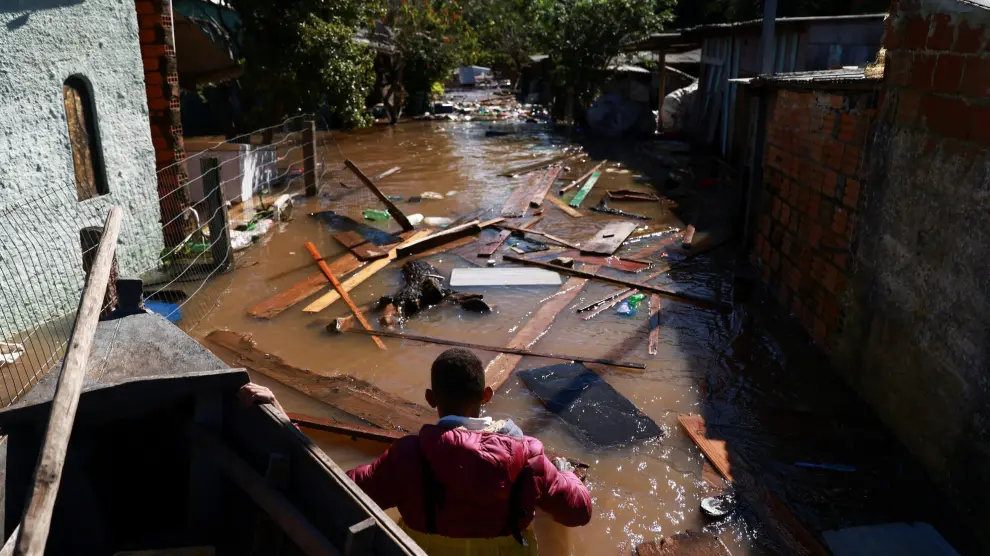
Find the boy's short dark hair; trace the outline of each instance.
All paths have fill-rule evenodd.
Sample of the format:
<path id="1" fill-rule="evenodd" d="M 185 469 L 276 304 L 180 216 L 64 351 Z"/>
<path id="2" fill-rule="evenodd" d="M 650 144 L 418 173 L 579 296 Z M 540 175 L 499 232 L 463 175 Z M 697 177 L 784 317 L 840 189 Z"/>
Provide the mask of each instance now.
<path id="1" fill-rule="evenodd" d="M 485 375 L 481 360 L 472 352 L 463 348 L 453 348 L 445 351 L 433 362 L 431 370 L 431 387 L 440 404 L 455 406 L 480 402 L 484 398 L 485 384 Z"/>

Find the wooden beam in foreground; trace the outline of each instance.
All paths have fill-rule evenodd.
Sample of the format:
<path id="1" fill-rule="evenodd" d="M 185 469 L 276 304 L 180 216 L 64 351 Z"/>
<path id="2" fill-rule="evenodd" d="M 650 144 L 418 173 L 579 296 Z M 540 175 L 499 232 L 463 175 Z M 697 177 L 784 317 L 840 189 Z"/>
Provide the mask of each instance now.
<path id="1" fill-rule="evenodd" d="M 114 260 L 114 254 L 124 212 L 119 206 L 112 206 L 107 216 L 96 254 L 86 281 L 62 364 L 39 458 L 27 496 L 24 513 L 18 531 L 14 554 L 20 556 L 40 556 L 44 554 L 71 434 L 82 388 L 85 380 L 87 365 Z"/>
<path id="2" fill-rule="evenodd" d="M 636 282 L 599 275 L 593 272 L 568 268 L 557 265 L 506 255 L 503 260 L 546 269 L 587 279 L 592 279 L 646 292 L 653 293 L 701 305 L 725 312 L 731 312 L 733 308 L 731 304 L 704 297 L 679 292 L 675 292 L 640 282 Z"/>
<path id="3" fill-rule="evenodd" d="M 584 214 L 577 210 L 573 208 L 563 201 L 558 197 L 552 194 L 549 194 L 544 198 L 549 201 L 570 216 L 576 218 L 585 216 Z"/>
<path id="4" fill-rule="evenodd" d="M 519 348 L 527 348 L 541 338 L 549 329 L 558 313 L 568 306 L 578 295 L 588 281 L 584 278 L 570 278 L 561 287 L 557 294 L 542 305 L 533 315 L 517 332 L 513 339 L 508 343 L 508 347 Z M 486 366 L 486 380 L 493 390 L 498 390 L 509 377 L 523 357 L 523 355 L 500 353 Z M 589 265 L 589 271 L 597 271 L 598 267 L 594 265 Z"/>
<path id="5" fill-rule="evenodd" d="M 355 317 L 366 330 L 373 330 L 365 318 L 361 311 L 352 300 L 342 285 L 322 258 L 315 246 L 310 242 L 306 242 L 305 247 L 315 260 L 326 279 L 330 281 L 336 291 L 347 305 Z M 378 337 L 372 336 L 373 341 L 382 350 L 388 349 Z"/>
<path id="6" fill-rule="evenodd" d="M 623 368 L 644 370 L 646 366 L 640 363 L 626 362 L 613 360 L 552 353 L 513 347 L 505 347 L 485 345 L 471 343 L 390 331 L 371 331 L 354 328 L 340 330 L 342 332 L 381 336 L 444 345 L 487 351 L 511 354 L 522 356 L 530 356 L 607 365 Z"/>
<path id="7" fill-rule="evenodd" d="M 332 376 L 289 365 L 280 357 L 258 349 L 250 335 L 218 330 L 210 333 L 205 339 L 206 346 L 229 365 L 246 368 L 250 371 L 264 375 L 315 399 L 373 425 L 389 430 L 401 430 L 407 432 L 417 432 L 423 424 L 436 422 L 436 411 L 386 392 L 365 381 L 346 375 Z"/>
<path id="8" fill-rule="evenodd" d="M 379 190 L 377 186 L 350 160 L 344 160 L 345 166 L 353 172 L 358 178 L 386 207 L 388 211 L 404 230 L 409 231 L 413 229 L 413 226 L 401 210 L 397 208 L 391 200 Z"/>
<path id="9" fill-rule="evenodd" d="M 390 251 L 388 257 L 374 261 L 347 279 L 342 283 L 342 287 L 347 293 L 387 266 L 391 261 L 396 259 L 397 248 Z M 303 309 L 306 312 L 313 313 L 321 311 L 338 300 L 340 296 L 336 291 L 332 291 L 315 300 Z M 430 231 L 420 231 L 415 234 L 406 242 L 399 246 L 405 245 L 418 239 L 429 235 Z"/>
<path id="10" fill-rule="evenodd" d="M 829 556 L 830 554 L 817 539 L 786 507 L 778 497 L 762 485 L 739 454 L 730 450 L 726 442 L 710 438 L 703 416 L 695 414 L 681 414 L 677 419 L 686 433 L 723 477 L 734 485 L 739 496 L 757 515 L 773 539 L 781 545 L 783 553 L 796 555 Z"/>

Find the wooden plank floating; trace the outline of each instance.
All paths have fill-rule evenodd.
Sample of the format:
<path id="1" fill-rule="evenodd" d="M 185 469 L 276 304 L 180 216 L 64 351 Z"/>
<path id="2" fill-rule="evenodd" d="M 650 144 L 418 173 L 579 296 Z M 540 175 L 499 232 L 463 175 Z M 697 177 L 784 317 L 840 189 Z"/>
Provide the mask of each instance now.
<path id="1" fill-rule="evenodd" d="M 571 207 L 559 198 L 549 193 L 545 198 L 548 200 L 567 214 L 572 217 L 579 218 L 577 217 L 582 217 L 585 215 Z"/>
<path id="2" fill-rule="evenodd" d="M 604 255 L 610 255 L 614 253 L 628 237 L 639 226 L 635 223 L 631 222 L 611 222 L 602 229 L 589 241 L 584 244 L 581 248 L 582 253 L 586 253 Z"/>
<path id="3" fill-rule="evenodd" d="M 527 229 L 527 227 L 519 227 L 503 224 L 499 224 L 495 226 L 506 230 L 532 234 L 541 236 L 566 247 L 577 250 L 579 246 L 545 232 Z"/>
<path id="4" fill-rule="evenodd" d="M 689 225 L 686 229 L 683 235 L 682 245 L 681 247 L 686 250 L 692 249 L 693 244 L 696 230 L 694 225 Z"/>
<path id="5" fill-rule="evenodd" d="M 516 333 L 512 340 L 508 343 L 507 347 L 526 349 L 541 338 L 549 329 L 557 315 L 575 299 L 588 281 L 583 278 L 571 278 L 562 285 L 560 291 L 544 303 Z M 497 390 L 504 384 L 523 357 L 522 355 L 500 353 L 485 368 L 486 380 L 493 390 Z M 598 267 L 589 264 L 589 271 L 597 271 Z"/>
<path id="6" fill-rule="evenodd" d="M 490 242 L 482 244 L 478 251 L 477 255 L 480 257 L 490 258 L 511 235 L 511 231 L 507 230 L 504 230 L 499 232 L 497 236 Z"/>
<path id="7" fill-rule="evenodd" d="M 366 330 L 371 330 L 371 327 L 363 315 L 361 311 L 356 305 L 322 258 L 314 245 L 310 242 L 306 242 L 305 247 L 317 263 L 320 269 L 328 281 L 330 281 L 336 291 L 345 302 L 355 317 Z M 383 350 L 387 349 L 383 342 L 379 338 L 372 336 L 373 340 L 378 347 Z"/>
<path id="8" fill-rule="evenodd" d="M 646 292 L 653 293 L 709 307 L 724 312 L 731 312 L 733 308 L 731 304 L 704 297 L 678 292 L 674 292 L 647 284 L 599 275 L 592 272 L 563 267 L 538 261 L 528 260 L 517 256 L 505 255 L 504 260 L 551 270 L 577 277 L 597 280 Z"/>
<path id="9" fill-rule="evenodd" d="M 345 166 L 355 174 L 358 178 L 386 207 L 388 211 L 404 230 L 408 231 L 414 228 L 402 211 L 396 207 L 392 201 L 378 189 L 378 188 L 351 160 L 344 160 Z"/>
<path id="10" fill-rule="evenodd" d="M 563 162 L 581 155 L 583 153 L 577 152 L 575 153 L 569 153 L 557 156 L 549 159 L 513 169 L 507 170 L 500 174 L 498 176 L 509 177 L 514 177 L 545 168 L 551 165 Z"/>
<path id="11" fill-rule="evenodd" d="M 655 293 L 651 295 L 650 304 L 650 328 L 648 350 L 649 355 L 657 355 L 658 351 L 660 320 L 660 303 L 661 301 L 660 296 Z"/>
<path id="12" fill-rule="evenodd" d="M 387 177 L 396 173 L 401 170 L 401 167 L 397 166 L 378 174 L 372 180 L 377 182 Z"/>
<path id="13" fill-rule="evenodd" d="M 631 369 L 646 369 L 645 365 L 638 363 L 613 360 L 552 353 L 514 347 L 503 347 L 477 344 L 418 335 L 388 331 L 369 331 L 353 328 L 344 332 L 370 335 L 375 334 L 388 337 L 444 345 L 523 356 L 530 356 L 606 365 Z"/>
<path id="14" fill-rule="evenodd" d="M 572 181 L 558 192 L 562 195 L 573 188 L 579 185 L 583 181 L 591 176 L 595 173 L 600 171 L 603 166 L 608 162 L 606 159 L 578 178 Z"/>
<path id="15" fill-rule="evenodd" d="M 345 292 L 349 292 L 388 265 L 391 261 L 395 259 L 397 250 L 393 249 L 389 253 L 388 257 L 374 261 L 344 281 L 342 285 Z M 314 313 L 321 311 L 338 300 L 341 296 L 335 291 L 331 291 L 313 302 L 303 309 L 306 312 Z M 430 231 L 421 231 L 416 233 L 410 238 L 409 242 L 429 235 Z"/>
<path id="16" fill-rule="evenodd" d="M 555 181 L 558 177 L 562 169 L 560 166 L 553 166 L 543 175 L 535 187 L 535 191 L 530 201 L 530 206 L 535 208 L 540 206 Z"/>
<path id="17" fill-rule="evenodd" d="M 352 253 L 361 261 L 368 261 L 386 257 L 388 252 L 387 248 L 380 247 L 374 244 L 369 242 L 362 236 L 355 232 L 352 231 L 333 234 L 330 235 Z"/>
<path id="18" fill-rule="evenodd" d="M 504 286 L 527 286 L 550 285 L 559 286 L 562 281 L 558 273 L 540 269 L 522 269 L 517 268 L 459 268 L 451 270 L 450 287 Z"/>
<path id="19" fill-rule="evenodd" d="M 433 248 L 461 238 L 470 235 L 478 233 L 481 229 L 479 220 L 473 220 L 473 221 L 438 232 L 416 240 L 407 242 L 399 246 L 396 251 L 398 259 L 411 255 L 420 253 Z"/>
<path id="20" fill-rule="evenodd" d="M 365 381 L 346 375 L 329 376 L 289 365 L 279 356 L 258 350 L 250 335 L 218 330 L 210 333 L 205 339 L 210 350 L 230 365 L 241 367 L 276 380 L 285 385 L 369 423 L 389 430 L 418 431 L 422 424 L 436 422 L 435 411 L 386 392 Z"/>
<path id="21" fill-rule="evenodd" d="M 559 252 L 554 254 L 555 257 L 561 257 L 570 258 L 576 261 L 603 266 L 626 272 L 637 273 L 650 267 L 653 263 L 647 261 L 609 256 L 587 255 L 582 254 L 577 248 L 571 250 Z M 538 260 L 546 254 L 540 253 L 535 256 L 529 258 Z"/>
<path id="22" fill-rule="evenodd" d="M 528 178 L 513 190 L 503 206 L 501 213 L 501 217 L 512 218 L 517 218 L 525 216 L 527 210 L 529 209 L 531 200 L 536 193 L 539 183 L 538 176 L 535 175 Z"/>
<path id="23" fill-rule="evenodd" d="M 570 202 L 569 205 L 574 208 L 579 207 L 588 194 L 602 175 L 600 171 L 592 174 Z"/>

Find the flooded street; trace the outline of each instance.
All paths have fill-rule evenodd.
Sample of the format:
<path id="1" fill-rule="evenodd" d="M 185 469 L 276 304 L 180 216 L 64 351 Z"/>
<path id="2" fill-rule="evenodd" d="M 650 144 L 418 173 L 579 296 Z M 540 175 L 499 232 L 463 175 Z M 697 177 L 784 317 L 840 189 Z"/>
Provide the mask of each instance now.
<path id="1" fill-rule="evenodd" d="M 787 326 L 761 316 L 756 302 L 748 318 L 741 309 L 729 315 L 667 298 L 662 301 L 658 356 L 648 356 L 649 298 L 632 318 L 607 311 L 587 322 L 573 310 L 621 289 L 591 281 L 532 349 L 645 363 L 645 372 L 596 366 L 606 381 L 665 430 L 665 437 L 617 448 L 597 449 L 584 443 L 513 375 L 484 411 L 495 418 L 512 418 L 527 434 L 538 437 L 547 447 L 592 464 L 587 482 L 596 509 L 590 525 L 569 531 L 537 520 L 542 554 L 627 554 L 640 542 L 688 530 L 718 531 L 733 555 L 768 554 L 762 535 L 739 511 L 716 523 L 701 515 L 698 501 L 711 490 L 703 478 L 703 457 L 677 423 L 679 413 L 701 413 L 717 432 L 733 435 L 733 443 L 757 469 L 772 469 L 768 484 L 797 501 L 795 513 L 817 530 L 892 513 L 891 504 L 921 504 L 922 495 L 903 502 L 885 488 L 895 478 L 876 473 L 891 456 L 882 439 L 860 444 L 857 435 L 886 437 L 872 431 L 873 421 L 801 339 L 787 339 Z M 324 195 L 297 204 L 295 218 L 238 256 L 237 270 L 212 285 L 222 291 L 216 309 L 190 331 L 199 339 L 217 328 L 252 334 L 260 349 L 283 358 L 287 363 L 327 375 L 346 374 L 361 378 L 392 394 L 423 404 L 431 362 L 446 347 L 386 338 L 387 351 L 378 350 L 367 336 L 328 334 L 323 328 L 334 318 L 350 314 L 341 302 L 317 314 L 305 313 L 301 302 L 270 321 L 250 317 L 247 309 L 311 275 L 317 269 L 302 244 L 311 240 L 329 261 L 345 252 L 321 222 L 306 213 L 331 209 L 360 221 L 363 208 L 381 208 L 364 189 L 353 191 L 335 182 L 358 183 L 350 174 L 337 170 L 346 157 L 372 176 L 397 166 L 402 169 L 379 182 L 386 195 L 408 198 L 431 190 L 444 196 L 443 200 L 395 201 L 406 214 L 455 218 L 484 209 L 481 219 L 494 218 L 520 178 L 498 177 L 502 171 L 580 147 L 536 124 L 500 125 L 509 135 L 486 138 L 487 123 L 420 122 L 324 138 Z M 557 286 L 464 288 L 483 294 L 495 313 L 482 316 L 445 303 L 411 317 L 402 332 L 494 345 L 505 345 L 547 298 L 559 291 Z M 667 172 L 632 144 L 584 145 L 594 161 L 574 163 L 566 176 L 574 179 L 605 157 L 611 162 L 582 206 L 583 218 L 573 218 L 546 202 L 543 219 L 535 228 L 574 242 L 585 242 L 606 223 L 622 219 L 589 211 L 610 188 L 651 191 Z M 688 218 L 698 226 L 697 246 L 723 241 L 731 233 L 734 195 L 725 184 L 700 185 L 684 175 L 664 193 L 682 204 L 671 213 L 656 203 L 614 203 L 617 208 L 654 217 L 640 222 L 653 230 L 685 226 Z M 674 290 L 733 301 L 733 245 L 695 258 L 650 283 Z M 384 446 L 306 430 L 345 469 L 374 460 Z M 347 420 L 333 409 L 261 375 L 254 380 L 272 387 L 288 411 Z M 356 304 L 363 305 L 397 289 L 402 279 L 395 263 L 350 292 Z M 860 470 L 851 478 L 791 466 L 796 460 L 856 464 Z M 474 267 L 458 255 L 449 251 L 427 258 L 448 278 L 452 269 Z M 803 441 L 799 433 L 804 423 L 814 423 L 834 440 Z M 660 262 L 684 258 L 679 249 L 662 249 L 643 257 Z M 619 250 L 628 257 L 657 244 L 655 237 Z M 879 488 L 888 498 L 879 511 L 866 501 Z M 559 361 L 528 357 L 519 369 L 545 366 Z M 715 169 L 702 165 L 693 172 L 699 179 L 716 175 Z M 607 274 L 638 281 L 639 276 L 608 269 Z M 469 244 L 464 251 L 473 257 L 478 244 Z M 863 444 L 888 455 L 874 457 Z M 486 363 L 496 354 L 478 353 Z M 896 481 L 912 475 L 902 469 Z"/>

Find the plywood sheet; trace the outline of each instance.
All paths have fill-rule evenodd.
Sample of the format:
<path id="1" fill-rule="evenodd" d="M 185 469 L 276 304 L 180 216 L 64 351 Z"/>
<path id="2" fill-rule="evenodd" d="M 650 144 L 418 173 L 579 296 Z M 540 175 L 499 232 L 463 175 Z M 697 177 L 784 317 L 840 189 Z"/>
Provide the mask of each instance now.
<path id="1" fill-rule="evenodd" d="M 582 246 L 581 251 L 587 253 L 605 255 L 610 255 L 616 251 L 638 226 L 638 224 L 631 222 L 612 222 L 607 225 L 601 230 L 589 241 Z"/>
<path id="2" fill-rule="evenodd" d="M 459 268 L 452 271 L 450 282 L 450 287 L 495 286 L 561 285 L 562 280 L 558 273 L 542 269 L 506 267 L 507 268 Z"/>

